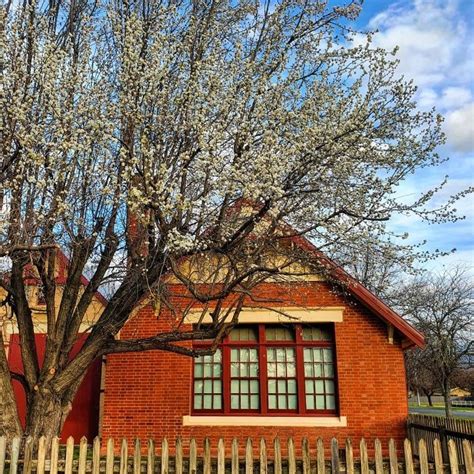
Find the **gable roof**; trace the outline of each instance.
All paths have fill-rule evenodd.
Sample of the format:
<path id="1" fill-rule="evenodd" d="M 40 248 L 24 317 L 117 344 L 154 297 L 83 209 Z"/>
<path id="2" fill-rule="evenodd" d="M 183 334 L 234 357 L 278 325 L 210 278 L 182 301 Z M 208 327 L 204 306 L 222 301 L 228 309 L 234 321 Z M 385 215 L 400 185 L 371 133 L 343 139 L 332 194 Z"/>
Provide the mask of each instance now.
<path id="1" fill-rule="evenodd" d="M 423 334 L 416 329 L 409 323 L 373 293 L 349 274 L 340 266 L 321 252 L 317 247 L 304 237 L 300 236 L 291 237 L 291 241 L 303 250 L 313 255 L 319 264 L 325 267 L 329 274 L 333 277 L 336 284 L 339 282 L 356 300 L 385 322 L 391 325 L 396 329 L 405 337 L 408 343 L 405 347 L 417 346 L 423 348 L 425 344 L 425 340 Z"/>

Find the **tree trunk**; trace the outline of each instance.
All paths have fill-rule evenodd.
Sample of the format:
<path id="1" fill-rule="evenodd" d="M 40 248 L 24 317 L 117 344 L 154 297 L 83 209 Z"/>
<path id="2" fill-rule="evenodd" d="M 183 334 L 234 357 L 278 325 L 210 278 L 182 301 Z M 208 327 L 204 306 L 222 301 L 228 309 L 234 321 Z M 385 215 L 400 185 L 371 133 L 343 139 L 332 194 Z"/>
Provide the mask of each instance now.
<path id="1" fill-rule="evenodd" d="M 0 416 L 0 436 L 3 435 L 9 438 L 22 435 L 22 430 L 18 415 L 16 403 L 12 385 L 10 373 L 4 347 L 3 336 L 0 327 Z"/>
<path id="2" fill-rule="evenodd" d="M 443 384 L 443 395 L 445 406 L 445 414 L 448 419 L 452 416 L 451 404 L 450 395 L 450 385 L 449 381 L 445 381 Z"/>
<path id="3" fill-rule="evenodd" d="M 429 406 L 432 407 L 433 405 L 432 398 L 432 394 L 430 393 L 426 393 L 427 398 Z"/>
<path id="4" fill-rule="evenodd" d="M 25 436 L 31 436 L 36 439 L 44 435 L 47 439 L 51 439 L 55 436 L 59 436 L 65 420 L 71 410 L 72 406 L 70 402 L 65 402 L 50 390 L 44 388 L 32 392 L 28 396 L 28 410 L 26 419 Z"/>

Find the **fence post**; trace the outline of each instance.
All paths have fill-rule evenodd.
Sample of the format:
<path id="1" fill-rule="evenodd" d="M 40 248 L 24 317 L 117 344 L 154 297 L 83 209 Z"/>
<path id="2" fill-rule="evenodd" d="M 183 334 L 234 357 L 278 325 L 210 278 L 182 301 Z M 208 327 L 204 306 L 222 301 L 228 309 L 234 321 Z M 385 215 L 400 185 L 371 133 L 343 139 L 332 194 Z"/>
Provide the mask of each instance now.
<path id="1" fill-rule="evenodd" d="M 221 437 L 218 442 L 218 453 L 217 466 L 217 470 L 218 474 L 225 474 L 225 448 L 224 441 Z"/>
<path id="2" fill-rule="evenodd" d="M 66 447 L 66 453 L 65 470 L 65 474 L 72 474 L 72 470 L 74 451 L 74 439 L 71 435 L 67 440 Z"/>
<path id="3" fill-rule="evenodd" d="M 253 472 L 253 452 L 252 441 L 250 437 L 247 440 L 246 444 L 245 459 L 245 473 L 248 474 L 252 474 Z"/>
<path id="4" fill-rule="evenodd" d="M 324 446 L 322 438 L 318 438 L 317 441 L 317 473 L 320 474 L 325 474 L 325 461 Z"/>
<path id="5" fill-rule="evenodd" d="M 98 436 L 96 436 L 93 441 L 93 447 L 92 468 L 92 474 L 99 474 L 100 470 L 100 440 Z M 53 440 L 53 448 L 54 446 L 54 438 Z M 54 473 L 55 474 L 56 474 L 57 468 Z M 51 461 L 51 466 L 53 462 L 54 461 Z M 51 456 L 53 459 L 53 454 Z M 57 458 L 57 453 L 56 455 L 56 460 Z M 49 474 L 53 474 L 52 472 Z"/>
<path id="6" fill-rule="evenodd" d="M 140 474 L 141 472 L 141 444 L 140 439 L 136 438 L 134 447 L 133 466 L 133 473 L 136 474 Z"/>
<path id="7" fill-rule="evenodd" d="M 4 436 L 0 436 L 0 474 L 4 473 L 5 462 L 6 452 L 6 437 Z"/>
<path id="8" fill-rule="evenodd" d="M 211 474 L 211 459 L 210 446 L 210 442 L 209 438 L 206 437 L 204 441 L 204 446 L 203 467 L 203 474 Z"/>
<path id="9" fill-rule="evenodd" d="M 86 472 L 86 468 L 87 450 L 88 446 L 87 445 L 87 438 L 83 436 L 80 440 L 79 455 L 78 470 L 78 474 L 85 474 Z"/>
<path id="10" fill-rule="evenodd" d="M 367 446 L 366 442 L 364 438 L 362 438 L 360 442 L 360 456 L 361 470 L 361 474 L 369 474 L 369 468 L 368 459 Z"/>
<path id="11" fill-rule="evenodd" d="M 310 462 L 309 444 L 307 438 L 303 438 L 302 441 L 302 462 L 303 474 L 310 474 L 310 467 L 311 469 Z"/>
<path id="12" fill-rule="evenodd" d="M 350 438 L 348 438 L 347 437 L 345 446 L 346 462 L 346 470 L 347 474 L 354 474 L 354 466 L 353 449 L 352 442 Z"/>
<path id="13" fill-rule="evenodd" d="M 406 474 L 414 474 L 413 454 L 412 449 L 411 443 L 409 439 L 405 439 L 404 442 L 404 448 L 405 466 L 405 470 Z"/>
<path id="14" fill-rule="evenodd" d="M 448 442 L 448 451 L 451 474 L 459 474 L 459 469 L 457 451 L 456 446 L 454 440 L 450 439 Z"/>
<path id="15" fill-rule="evenodd" d="M 260 454 L 259 458 L 260 468 L 260 474 L 267 474 L 268 469 L 267 468 L 267 459 L 266 446 L 266 442 L 264 438 L 261 438 L 260 443 Z"/>
<path id="16" fill-rule="evenodd" d="M 334 474 L 339 474 L 340 472 L 339 448 L 338 442 L 336 438 L 332 438 L 331 443 L 331 473 Z"/>
<path id="17" fill-rule="evenodd" d="M 474 473 L 474 468 L 471 443 L 466 439 L 462 440 L 462 445 L 464 457 L 464 461 L 465 469 L 466 473 Z"/>
<path id="18" fill-rule="evenodd" d="M 420 439 L 418 445 L 418 450 L 420 466 L 420 474 L 428 474 L 429 472 L 428 460 L 427 449 L 426 444 L 424 439 Z"/>
<path id="19" fill-rule="evenodd" d="M 148 441 L 147 448 L 147 474 L 154 474 L 155 460 L 155 445 L 154 440 L 150 438 Z M 178 474 L 177 462 L 176 460 L 176 474 Z M 182 470 L 181 472 L 179 474 L 182 474 Z"/>
<path id="20" fill-rule="evenodd" d="M 398 465 L 398 461 L 396 447 L 395 441 L 391 438 L 389 441 L 389 451 L 390 469 L 390 473 L 393 474 L 398 474 L 399 470 Z"/>
<path id="21" fill-rule="evenodd" d="M 106 474 L 113 474 L 114 466 L 114 442 L 113 438 L 109 438 L 107 442 L 106 459 Z"/>
<path id="22" fill-rule="evenodd" d="M 375 470 L 376 474 L 383 474 L 383 461 L 382 446 L 380 441 L 377 437 L 377 439 L 375 439 Z"/>
<path id="23" fill-rule="evenodd" d="M 29 436 L 26 440 L 25 442 L 23 458 L 23 474 L 30 474 L 31 472 L 32 464 L 33 448 L 33 438 Z"/>
<path id="24" fill-rule="evenodd" d="M 15 437 L 12 441 L 11 446 L 10 468 L 10 474 L 17 474 L 18 467 L 18 463 L 20 444 L 20 439 L 19 437 Z"/>
<path id="25" fill-rule="evenodd" d="M 443 458 L 441 444 L 439 440 L 440 439 L 434 439 L 433 444 L 434 456 L 435 466 L 435 470 L 436 474 L 444 474 Z"/>
<path id="26" fill-rule="evenodd" d="M 282 474 L 282 465 L 281 452 L 281 448 L 280 441 L 278 437 L 277 436 L 274 440 L 274 474 Z"/>
<path id="27" fill-rule="evenodd" d="M 192 474 L 196 474 L 197 470 L 197 451 L 196 442 L 194 438 L 192 438 L 190 442 L 189 461 L 189 473 Z"/>
<path id="28" fill-rule="evenodd" d="M 126 438 L 122 439 L 120 454 L 119 474 L 127 474 L 128 472 L 128 446 Z"/>
<path id="29" fill-rule="evenodd" d="M 168 474 L 169 472 L 169 450 L 167 438 L 166 437 L 162 440 L 161 455 L 161 474 Z"/>
<path id="30" fill-rule="evenodd" d="M 288 473 L 291 474 L 296 474 L 296 464 L 295 451 L 294 442 L 291 436 L 288 440 L 287 444 L 288 454 Z"/>
<path id="31" fill-rule="evenodd" d="M 44 474 L 45 470 L 46 452 L 46 438 L 45 436 L 41 436 L 38 442 L 37 463 L 37 468 L 36 470 L 37 474 Z M 0 473 L 4 472 L 3 471 L 0 465 Z M 1 453 L 0 454 L 0 464 L 1 462 Z M 0 446 L 0 450 L 1 452 L 1 447 Z"/>
<path id="32" fill-rule="evenodd" d="M 239 464 L 238 445 L 238 441 L 235 437 L 232 441 L 231 450 L 231 470 L 232 474 L 239 474 Z"/>
<path id="33" fill-rule="evenodd" d="M 183 464 L 183 450 L 182 441 L 180 437 L 179 436 L 176 440 L 175 449 L 175 466 L 176 474 L 183 474 L 184 469 Z M 154 473 L 150 473 L 148 474 L 152 474 Z"/>

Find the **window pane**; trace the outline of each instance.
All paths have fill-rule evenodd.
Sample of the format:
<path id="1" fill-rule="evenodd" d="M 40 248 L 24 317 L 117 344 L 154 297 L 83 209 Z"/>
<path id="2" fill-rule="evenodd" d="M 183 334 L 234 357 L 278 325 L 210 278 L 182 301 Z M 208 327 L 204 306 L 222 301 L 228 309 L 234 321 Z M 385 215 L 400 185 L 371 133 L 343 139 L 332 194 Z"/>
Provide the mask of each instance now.
<path id="1" fill-rule="evenodd" d="M 268 392 L 271 393 L 276 393 L 276 387 L 277 381 L 273 379 L 268 381 Z"/>
<path id="2" fill-rule="evenodd" d="M 331 362 L 333 360 L 332 351 L 331 349 L 323 349 L 323 354 L 325 363 L 326 362 Z"/>
<path id="3" fill-rule="evenodd" d="M 275 409 L 277 408 L 276 397 L 275 395 L 269 395 L 269 398 L 268 403 L 269 409 Z"/>
<path id="4" fill-rule="evenodd" d="M 239 381 L 237 380 L 232 380 L 231 383 L 231 393 L 239 393 Z"/>
<path id="5" fill-rule="evenodd" d="M 303 339 L 311 341 L 328 341 L 332 340 L 331 328 L 322 325 L 320 326 L 312 326 L 303 328 Z"/>
<path id="6" fill-rule="evenodd" d="M 258 375 L 258 364 L 252 363 L 249 368 L 250 368 L 250 377 L 257 377 Z"/>
<path id="7" fill-rule="evenodd" d="M 241 405 L 240 409 L 249 409 L 249 397 L 245 395 L 244 395 L 240 397 Z"/>
<path id="8" fill-rule="evenodd" d="M 291 379 L 289 380 L 288 381 L 288 393 L 293 394 L 297 393 L 296 392 L 296 388 L 297 386 L 296 384 L 296 380 L 292 379 Z"/>
<path id="9" fill-rule="evenodd" d="M 330 393 L 330 394 L 334 393 L 334 382 L 331 380 L 326 380 L 325 383 L 325 389 L 326 393 Z"/>
<path id="10" fill-rule="evenodd" d="M 312 380 L 306 380 L 305 383 L 305 388 L 306 394 L 313 394 L 314 392 L 314 381 Z"/>
<path id="11" fill-rule="evenodd" d="M 202 396 L 200 395 L 195 395 L 194 398 L 194 408 L 197 409 L 202 409 Z"/>
<path id="12" fill-rule="evenodd" d="M 251 399 L 251 404 L 250 408 L 253 409 L 259 409 L 259 396 L 257 395 L 252 395 L 250 399 Z"/>
<path id="13" fill-rule="evenodd" d="M 324 409 L 325 407 L 324 399 L 324 395 L 317 395 L 316 398 L 316 409 Z"/>
<path id="14" fill-rule="evenodd" d="M 229 337 L 231 341 L 257 341 L 258 328 L 256 327 L 241 326 L 233 329 L 230 333 Z"/>
<path id="15" fill-rule="evenodd" d="M 221 351 L 218 349 L 214 355 L 208 355 L 196 358 L 194 362 L 194 409 L 200 410 L 203 409 L 210 410 L 215 409 L 222 410 L 222 398 L 221 394 L 222 390 L 221 371 Z"/>
<path id="16" fill-rule="evenodd" d="M 265 330 L 265 336 L 268 341 L 293 341 L 295 337 L 293 328 L 289 328 L 280 326 L 268 326 Z"/>
<path id="17" fill-rule="evenodd" d="M 334 366 L 331 364 L 325 364 L 324 369 L 325 373 L 325 377 L 330 377 L 330 378 L 334 377 Z"/>
<path id="18" fill-rule="evenodd" d="M 333 395 L 329 395 L 327 396 L 326 397 L 326 408 L 329 409 L 334 409 L 336 408 L 335 403 L 335 396 Z"/>
<path id="19" fill-rule="evenodd" d="M 231 366 L 231 376 L 234 377 L 234 376 L 237 377 L 239 376 L 239 365 L 236 363 L 232 363 Z"/>
<path id="20" fill-rule="evenodd" d="M 231 408 L 234 409 L 238 409 L 239 407 L 239 396 L 237 395 L 231 395 Z"/>
<path id="21" fill-rule="evenodd" d="M 288 398 L 288 408 L 293 410 L 297 408 L 297 399 L 296 395 L 289 395 Z"/>
<path id="22" fill-rule="evenodd" d="M 306 395 L 306 408 L 309 410 L 313 410 L 315 407 L 314 401 L 314 397 L 311 395 Z"/>
<path id="23" fill-rule="evenodd" d="M 324 393 L 324 381 L 320 380 L 316 380 L 315 383 L 315 389 L 316 393 Z"/>
<path id="24" fill-rule="evenodd" d="M 259 381 L 257 380 L 252 380 L 250 383 L 250 392 L 254 394 L 258 394 L 259 392 Z"/>

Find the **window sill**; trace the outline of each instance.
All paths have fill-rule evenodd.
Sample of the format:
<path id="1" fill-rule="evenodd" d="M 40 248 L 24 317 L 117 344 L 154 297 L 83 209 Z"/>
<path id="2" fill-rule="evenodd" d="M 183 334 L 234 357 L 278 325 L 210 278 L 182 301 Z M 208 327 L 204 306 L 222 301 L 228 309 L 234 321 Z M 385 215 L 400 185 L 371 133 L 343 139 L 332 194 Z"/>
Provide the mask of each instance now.
<path id="1" fill-rule="evenodd" d="M 347 418 L 344 416 L 331 416 L 325 417 L 319 416 L 213 416 L 196 416 L 188 415 L 183 417 L 183 426 L 264 426 L 309 427 L 347 427 Z"/>

